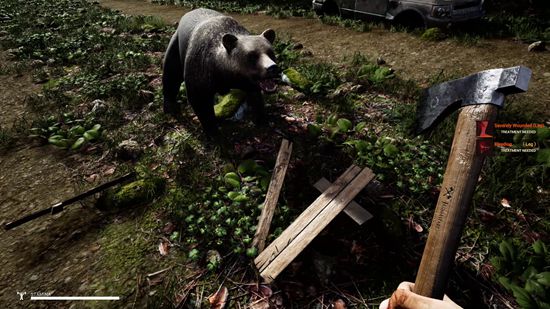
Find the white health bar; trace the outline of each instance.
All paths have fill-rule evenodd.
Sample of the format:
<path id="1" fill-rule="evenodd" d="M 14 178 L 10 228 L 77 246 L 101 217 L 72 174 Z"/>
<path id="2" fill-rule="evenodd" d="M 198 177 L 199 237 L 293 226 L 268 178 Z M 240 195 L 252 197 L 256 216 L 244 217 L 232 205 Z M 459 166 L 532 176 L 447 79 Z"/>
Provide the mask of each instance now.
<path id="1" fill-rule="evenodd" d="M 30 300 L 120 300 L 120 296 L 31 296 Z"/>

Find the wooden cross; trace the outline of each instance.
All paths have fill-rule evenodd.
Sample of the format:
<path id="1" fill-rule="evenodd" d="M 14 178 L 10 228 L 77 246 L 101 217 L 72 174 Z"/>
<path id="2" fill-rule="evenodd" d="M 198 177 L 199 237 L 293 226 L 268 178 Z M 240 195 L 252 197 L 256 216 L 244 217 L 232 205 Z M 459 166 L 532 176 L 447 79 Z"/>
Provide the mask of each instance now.
<path id="1" fill-rule="evenodd" d="M 275 279 L 318 234 L 342 211 L 347 207 L 353 199 L 369 182 L 373 180 L 375 175 L 370 169 L 366 168 L 362 169 L 354 165 L 352 165 L 313 202 L 287 229 L 264 250 L 257 257 L 254 262 L 264 280 L 269 283 Z"/>

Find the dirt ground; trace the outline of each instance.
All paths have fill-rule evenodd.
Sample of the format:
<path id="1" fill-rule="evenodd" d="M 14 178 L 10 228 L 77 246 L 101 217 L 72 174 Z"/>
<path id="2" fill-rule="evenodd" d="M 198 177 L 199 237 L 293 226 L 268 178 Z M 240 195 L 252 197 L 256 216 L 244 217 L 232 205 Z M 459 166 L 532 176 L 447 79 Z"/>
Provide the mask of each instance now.
<path id="1" fill-rule="evenodd" d="M 251 31 L 258 33 L 268 28 L 272 28 L 281 36 L 288 36 L 301 43 L 318 58 L 327 61 L 337 61 L 348 55 L 360 52 L 371 58 L 382 57 L 404 78 L 413 79 L 422 83 L 442 72 L 454 76 L 465 75 L 488 69 L 521 65 L 529 67 L 533 72 L 529 92 L 520 95 L 522 104 L 529 104 L 529 108 L 550 118 L 550 90 L 550 52 L 534 53 L 527 52 L 527 45 L 516 41 L 500 39 L 482 39 L 478 46 L 466 46 L 448 39 L 441 42 L 427 42 L 411 34 L 378 29 L 363 33 L 337 26 L 326 25 L 315 19 L 294 18 L 280 19 L 261 14 L 255 15 L 230 14 Z M 139 0 L 100 0 L 100 5 L 118 10 L 126 14 L 156 15 L 171 23 L 177 22 L 188 9 L 176 6 L 162 6 Z"/>
<path id="2" fill-rule="evenodd" d="M 523 65 L 530 67 L 534 71 L 529 92 L 525 95 L 534 110 L 540 109 L 540 113 L 549 116 L 550 98 L 548 88 L 550 84 L 550 52 L 538 53 L 527 53 L 527 45 L 508 40 L 483 40 L 479 46 L 468 47 L 449 40 L 441 42 L 426 42 L 408 33 L 392 33 L 386 30 L 376 29 L 371 32 L 362 33 L 336 26 L 327 26 L 314 19 L 293 18 L 279 19 L 264 15 L 233 15 L 244 25 L 252 31 L 259 32 L 267 28 L 274 28 L 279 35 L 286 35 L 301 43 L 319 59 L 331 61 L 360 51 L 370 57 L 382 57 L 405 78 L 410 78 L 422 82 L 442 71 L 448 74 L 466 74 L 490 68 Z M 99 229 L 104 219 L 97 211 L 77 204 L 60 214 L 39 219 L 29 223 L 22 228 L 0 233 L 0 260 L 3 264 L 0 274 L 0 308 L 47 308 L 53 304 L 19 302 L 17 292 L 27 292 L 25 299 L 32 293 L 47 293 L 54 292 L 58 295 L 95 295 L 92 285 L 97 258 L 102 249 L 100 243 L 102 236 Z M 50 146 L 27 145 L 15 148 L 0 156 L 0 223 L 4 223 L 67 198 L 92 186 L 82 181 L 90 162 L 81 161 L 79 157 L 68 157 L 62 152 Z M 24 118 L 29 111 L 25 103 L 25 97 L 38 89 L 38 85 L 33 84 L 30 75 L 18 76 L 0 76 L 0 124 L 8 127 Z M 158 15 L 173 24 L 187 11 L 180 7 L 155 5 L 144 1 L 130 0 L 100 0 L 101 5 L 122 11 L 127 14 Z M 56 308 L 78 308 L 67 303 L 55 303 Z M 6 62 L 5 57 L 0 57 L 0 62 Z"/>
<path id="3" fill-rule="evenodd" d="M 96 270 L 92 267 L 97 261 L 97 254 L 100 250 L 99 239 L 99 228 L 102 218 L 99 212 L 93 208 L 76 203 L 57 215 L 47 215 L 12 230 L 0 232 L 0 259 L 2 266 L 0 273 L 0 308 L 76 308 L 74 304 L 56 302 L 52 303 L 29 303 L 30 293 L 56 293 L 56 295 L 87 295 L 92 293 L 89 286 Z M 0 226 L 35 211 L 43 209 L 86 190 L 94 185 L 83 181 L 87 168 L 95 165 L 78 155 L 68 156 L 66 152 L 49 145 L 30 144 L 17 146 L 0 155 Z M 26 97 L 39 89 L 27 72 L 17 76 L 11 75 L 0 76 L 0 123 L 7 128 L 34 117 L 25 101 Z M 9 63 L 3 52 L 0 56 L 0 64 L 5 65 Z M 17 292 L 23 292 L 25 301 L 20 301 Z"/>

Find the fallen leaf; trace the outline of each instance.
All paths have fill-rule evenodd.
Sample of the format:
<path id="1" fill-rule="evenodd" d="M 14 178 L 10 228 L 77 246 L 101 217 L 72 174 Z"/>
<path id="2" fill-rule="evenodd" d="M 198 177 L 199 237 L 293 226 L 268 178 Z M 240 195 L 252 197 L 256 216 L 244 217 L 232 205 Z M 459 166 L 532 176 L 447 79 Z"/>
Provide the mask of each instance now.
<path id="1" fill-rule="evenodd" d="M 175 230 L 176 226 L 171 222 L 169 222 L 165 224 L 162 230 L 163 233 L 167 235 L 170 235 Z"/>
<path id="2" fill-rule="evenodd" d="M 273 294 L 272 290 L 269 286 L 265 285 L 252 285 L 250 288 L 250 292 L 254 294 L 255 296 L 264 297 L 271 297 Z"/>
<path id="3" fill-rule="evenodd" d="M 496 219 L 496 217 L 494 213 L 481 209 L 477 208 L 476 211 L 479 212 L 479 216 L 481 221 L 486 222 L 490 222 Z"/>
<path id="4" fill-rule="evenodd" d="M 253 285 L 249 287 L 252 294 L 248 308 L 251 309 L 270 309 L 270 298 L 273 294 L 272 290 L 269 286 L 265 285 Z"/>
<path id="5" fill-rule="evenodd" d="M 415 230 L 419 233 L 421 233 L 423 230 L 422 226 L 416 222 L 414 220 L 412 216 L 410 216 L 408 220 L 409 228 L 411 228 Z"/>
<path id="6" fill-rule="evenodd" d="M 227 288 L 223 286 L 219 288 L 217 292 L 212 295 L 208 298 L 211 305 L 211 309 L 221 309 L 225 307 L 228 296 L 228 290 Z"/>
<path id="7" fill-rule="evenodd" d="M 506 208 L 510 208 L 511 206 L 509 202 L 506 198 L 502 198 L 501 203 L 502 206 Z"/>
<path id="8" fill-rule="evenodd" d="M 159 245 L 159 251 L 162 256 L 165 256 L 169 254 L 170 246 L 169 242 L 167 242 L 163 240 Z"/>
<path id="9" fill-rule="evenodd" d="M 333 308 L 336 309 L 346 309 L 347 307 L 345 303 L 342 299 L 339 299 L 335 301 L 332 305 Z"/>
<path id="10" fill-rule="evenodd" d="M 155 286 L 163 282 L 165 276 L 163 275 L 158 275 L 151 278 L 147 278 L 147 283 L 148 281 L 149 286 Z"/>
<path id="11" fill-rule="evenodd" d="M 86 181 L 90 183 L 91 183 L 98 181 L 96 180 L 99 179 L 99 175 L 97 174 L 92 174 L 86 177 L 85 178 Z"/>
<path id="12" fill-rule="evenodd" d="M 105 176 L 112 175 L 115 171 L 116 167 L 109 167 L 105 169 L 103 173 Z"/>

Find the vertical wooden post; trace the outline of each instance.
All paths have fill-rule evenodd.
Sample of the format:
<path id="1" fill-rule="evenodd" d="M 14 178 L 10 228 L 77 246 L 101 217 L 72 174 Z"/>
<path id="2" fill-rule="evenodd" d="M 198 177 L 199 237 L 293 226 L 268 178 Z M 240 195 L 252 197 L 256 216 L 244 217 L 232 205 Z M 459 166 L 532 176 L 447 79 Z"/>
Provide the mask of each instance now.
<path id="1" fill-rule="evenodd" d="M 263 251 L 270 227 L 284 179 L 289 162 L 292 150 L 292 143 L 285 139 L 283 139 L 280 147 L 270 183 L 263 206 L 256 232 L 252 245 L 257 248 L 259 252 Z"/>

